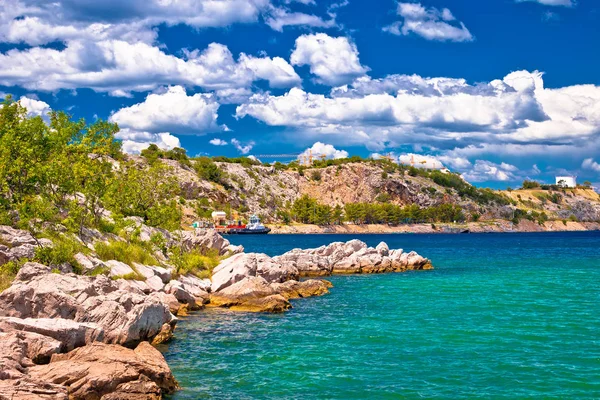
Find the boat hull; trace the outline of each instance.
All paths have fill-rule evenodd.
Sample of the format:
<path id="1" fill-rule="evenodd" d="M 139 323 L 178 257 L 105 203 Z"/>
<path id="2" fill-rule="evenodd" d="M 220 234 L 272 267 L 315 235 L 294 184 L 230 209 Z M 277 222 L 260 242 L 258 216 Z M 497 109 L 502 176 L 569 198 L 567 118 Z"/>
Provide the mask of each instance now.
<path id="1" fill-rule="evenodd" d="M 252 234 L 268 234 L 271 230 L 270 228 L 258 229 L 249 229 L 246 228 L 242 229 L 233 229 L 229 230 L 228 234 L 245 234 L 243 235 Z"/>

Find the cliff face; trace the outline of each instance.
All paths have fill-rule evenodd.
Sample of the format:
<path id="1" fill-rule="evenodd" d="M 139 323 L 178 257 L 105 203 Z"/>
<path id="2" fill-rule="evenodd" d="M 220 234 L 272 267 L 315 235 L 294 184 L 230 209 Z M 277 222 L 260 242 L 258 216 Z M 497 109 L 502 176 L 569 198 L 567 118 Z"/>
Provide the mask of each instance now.
<path id="1" fill-rule="evenodd" d="M 307 168 L 302 173 L 292 170 L 279 170 L 274 167 L 218 162 L 217 165 L 224 173 L 219 183 L 201 179 L 192 166 L 186 166 L 172 160 L 160 160 L 171 168 L 170 173 L 176 178 L 182 189 L 182 196 L 186 201 L 184 207 L 185 224 L 197 219 L 198 203 L 202 200 L 205 210 L 224 209 L 238 210 L 244 217 L 253 214 L 262 215 L 266 222 L 278 222 L 277 212 L 285 209 L 303 195 L 307 195 L 321 203 L 332 206 L 361 202 L 367 203 L 386 202 L 398 205 L 416 204 L 421 207 L 429 207 L 447 203 L 460 205 L 467 214 L 479 213 L 481 220 L 512 219 L 516 208 L 529 212 L 545 213 L 550 219 L 567 220 L 574 217 L 580 221 L 600 221 L 600 195 L 589 189 L 495 191 L 511 204 L 499 204 L 495 202 L 483 202 L 468 196 L 461 196 L 456 189 L 442 186 L 427 177 L 412 176 L 405 172 L 384 170 L 384 166 L 372 163 L 351 163 L 323 168 Z M 131 157 L 137 163 L 146 163 L 143 157 Z"/>

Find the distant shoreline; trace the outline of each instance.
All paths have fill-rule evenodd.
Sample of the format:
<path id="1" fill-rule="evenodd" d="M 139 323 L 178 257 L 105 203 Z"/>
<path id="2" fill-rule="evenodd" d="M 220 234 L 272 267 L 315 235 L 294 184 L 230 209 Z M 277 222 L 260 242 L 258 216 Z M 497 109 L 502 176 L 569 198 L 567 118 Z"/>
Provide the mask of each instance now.
<path id="1" fill-rule="evenodd" d="M 281 225 L 270 224 L 271 233 L 276 235 L 295 234 L 450 234 L 473 233 L 512 233 L 535 232 L 569 232 L 596 231 L 600 230 L 600 222 L 583 222 L 567 221 L 565 225 L 562 221 L 549 221 L 541 225 L 534 221 L 523 220 L 517 225 L 505 220 L 497 220 L 456 224 L 447 223 L 439 224 L 418 224 L 391 226 L 382 224 L 348 225 L 330 225 L 324 226 L 305 224 Z"/>

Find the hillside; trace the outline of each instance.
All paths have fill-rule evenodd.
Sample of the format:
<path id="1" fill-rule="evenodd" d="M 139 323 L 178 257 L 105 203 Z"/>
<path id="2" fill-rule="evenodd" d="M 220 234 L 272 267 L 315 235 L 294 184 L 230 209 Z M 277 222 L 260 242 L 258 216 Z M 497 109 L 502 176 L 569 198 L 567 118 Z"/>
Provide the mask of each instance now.
<path id="1" fill-rule="evenodd" d="M 338 205 L 342 210 L 342 221 L 336 221 L 334 216 L 323 225 L 337 225 L 341 222 L 362 224 L 377 223 L 391 224 L 389 213 L 411 206 L 425 210 L 443 205 L 453 205 L 461 210 L 460 219 L 435 221 L 426 215 L 403 222 L 419 223 L 440 222 L 478 223 L 482 224 L 498 220 L 535 222 L 542 225 L 547 221 L 571 222 L 595 222 L 600 220 L 600 196 L 591 189 L 582 187 L 575 189 L 552 188 L 502 191 L 475 188 L 460 179 L 457 175 L 413 169 L 395 165 L 385 161 L 362 160 L 331 165 L 322 165 L 311 168 L 267 166 L 259 164 L 219 161 L 214 163 L 221 173 L 218 179 L 212 180 L 204 179 L 197 165 L 198 160 L 190 160 L 189 164 L 167 159 L 160 159 L 161 163 L 167 165 L 182 189 L 184 217 L 184 225 L 200 219 L 206 219 L 213 210 L 237 211 L 243 218 L 253 213 L 261 216 L 265 222 L 281 226 L 278 231 L 286 232 L 291 230 L 280 228 L 285 225 L 297 225 L 292 231 L 313 231 L 299 228 L 300 221 L 295 214 L 294 204 L 304 197 L 313 200 L 316 204 L 334 209 Z M 386 215 L 369 220 L 353 221 L 348 215 L 348 207 L 357 204 L 375 208 L 375 213 L 391 206 L 397 207 Z M 146 158 L 139 156 L 130 156 L 140 167 L 147 164 Z M 325 231 L 341 231 L 331 228 Z"/>

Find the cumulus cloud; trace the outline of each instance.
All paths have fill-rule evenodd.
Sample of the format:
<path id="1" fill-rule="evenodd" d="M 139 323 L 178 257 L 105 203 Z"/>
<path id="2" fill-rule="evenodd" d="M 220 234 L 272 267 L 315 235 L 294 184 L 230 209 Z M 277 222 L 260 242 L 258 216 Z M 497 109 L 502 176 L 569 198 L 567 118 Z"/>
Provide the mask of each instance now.
<path id="1" fill-rule="evenodd" d="M 244 144 L 235 138 L 231 139 L 231 144 L 242 154 L 247 154 L 251 151 L 254 146 L 254 141 L 251 141 L 245 144 Z"/>
<path id="2" fill-rule="evenodd" d="M 161 94 L 149 94 L 143 102 L 119 110 L 110 116 L 109 121 L 117 123 L 122 127 L 142 131 L 157 133 L 162 132 L 169 132 L 183 134 L 202 134 L 226 129 L 226 127 L 217 123 L 219 105 L 211 94 L 198 93 L 191 96 L 187 95 L 185 89 L 180 86 L 173 86 L 168 88 L 166 92 Z"/>
<path id="3" fill-rule="evenodd" d="M 518 168 L 515 166 L 504 162 L 499 164 L 484 160 L 476 160 L 476 161 L 472 169 L 461 175 L 464 179 L 470 182 L 501 181 L 514 181 L 520 178 L 516 175 Z"/>
<path id="4" fill-rule="evenodd" d="M 44 0 L 13 0 L 0 4 L 0 41 L 12 43 L 24 43 L 35 46 L 59 40 L 88 39 L 116 39 L 134 42 L 141 41 L 149 43 L 157 39 L 154 27 L 163 24 L 170 26 L 185 24 L 195 28 L 222 27 L 238 23 L 251 23 L 259 21 L 259 16 L 271 6 L 271 0 L 201 0 L 195 1 L 131 0 L 125 1 L 107 0 L 103 1 L 85 0 L 67 0 L 52 2 Z"/>
<path id="5" fill-rule="evenodd" d="M 595 162 L 593 158 L 588 158 L 583 161 L 581 166 L 582 168 L 591 170 L 596 172 L 600 172 L 600 164 L 596 162 Z"/>
<path id="6" fill-rule="evenodd" d="M 536 72 L 518 71 L 491 82 L 472 85 L 461 79 L 427 78 L 396 75 L 380 79 L 360 78 L 350 85 L 333 89 L 330 95 L 314 94 L 295 87 L 283 95 L 257 94 L 251 97 L 248 102 L 237 107 L 236 114 L 239 118 L 250 116 L 273 126 L 285 126 L 309 136 L 329 135 L 337 141 L 365 145 L 374 151 L 406 144 L 435 146 L 442 150 L 457 149 L 454 156 L 467 157 L 460 150 L 471 152 L 470 156 L 487 152 L 518 152 L 538 151 L 542 154 L 552 147 L 565 151 L 571 146 L 589 146 L 600 141 L 600 87 L 592 85 L 580 85 L 554 89 L 544 88 L 542 73 Z"/>
<path id="7" fill-rule="evenodd" d="M 332 37 L 323 33 L 304 35 L 297 38 L 295 44 L 295 48 L 290 59 L 292 65 L 300 66 L 308 65 L 312 74 L 316 75 L 318 82 L 328 85 L 338 85 L 347 83 L 358 77 L 366 74 L 368 68 L 361 65 L 358 57 L 359 53 L 355 44 L 346 37 Z"/>
<path id="8" fill-rule="evenodd" d="M 53 91 L 60 89 L 88 88 L 101 92 L 108 92 L 114 95 L 124 95 L 131 91 L 146 91 L 153 90 L 160 86 L 177 84 L 192 87 L 199 86 L 206 90 L 221 90 L 249 88 L 255 80 L 265 79 L 274 87 L 290 87 L 300 83 L 300 79 L 289 64 L 281 58 L 257 57 L 242 54 L 237 61 L 227 47 L 221 44 L 213 43 L 203 50 L 186 51 L 183 58 L 168 54 L 157 48 L 142 42 L 132 43 L 120 40 L 89 42 L 76 41 L 70 42 L 64 50 L 37 47 L 25 49 L 13 49 L 0 54 L 0 85 L 9 86 L 20 86 L 30 90 Z"/>
<path id="9" fill-rule="evenodd" d="M 543 5 L 552 6 L 560 6 L 571 7 L 575 5 L 576 4 L 576 0 L 517 0 L 515 1 L 519 3 L 522 2 L 535 2 Z"/>
<path id="10" fill-rule="evenodd" d="M 412 33 L 416 34 L 428 40 L 461 42 L 472 41 L 475 39 L 465 25 L 454 17 L 450 10 L 446 8 L 440 9 L 432 7 L 427 9 L 419 3 L 405 3 L 399 2 L 397 9 L 397 13 L 402 19 L 382 29 L 394 35 L 408 35 Z"/>
<path id="11" fill-rule="evenodd" d="M 337 159 L 346 158 L 349 156 L 348 152 L 344 150 L 340 150 L 336 149 L 333 145 L 327 144 L 320 142 L 315 142 L 313 146 L 307 149 L 298 156 L 299 161 L 300 160 L 306 157 L 310 154 L 316 159 L 318 159 L 322 156 L 327 159 Z"/>
<path id="12" fill-rule="evenodd" d="M 47 120 L 48 113 L 52 111 L 50 105 L 45 102 L 26 96 L 22 96 L 19 100 L 20 104 L 27 109 L 27 116 L 40 116 Z"/>
<path id="13" fill-rule="evenodd" d="M 146 148 L 151 144 L 155 144 L 160 148 L 166 150 L 170 150 L 176 147 L 181 147 L 179 139 L 175 136 L 167 132 L 155 133 L 131 130 L 127 128 L 121 130 L 114 136 L 118 139 L 122 141 L 122 148 L 124 152 L 131 154 L 139 154 L 142 150 Z"/>
<path id="14" fill-rule="evenodd" d="M 218 138 L 214 138 L 210 140 L 209 143 L 216 146 L 224 146 L 228 144 L 228 142 L 224 140 Z"/>

